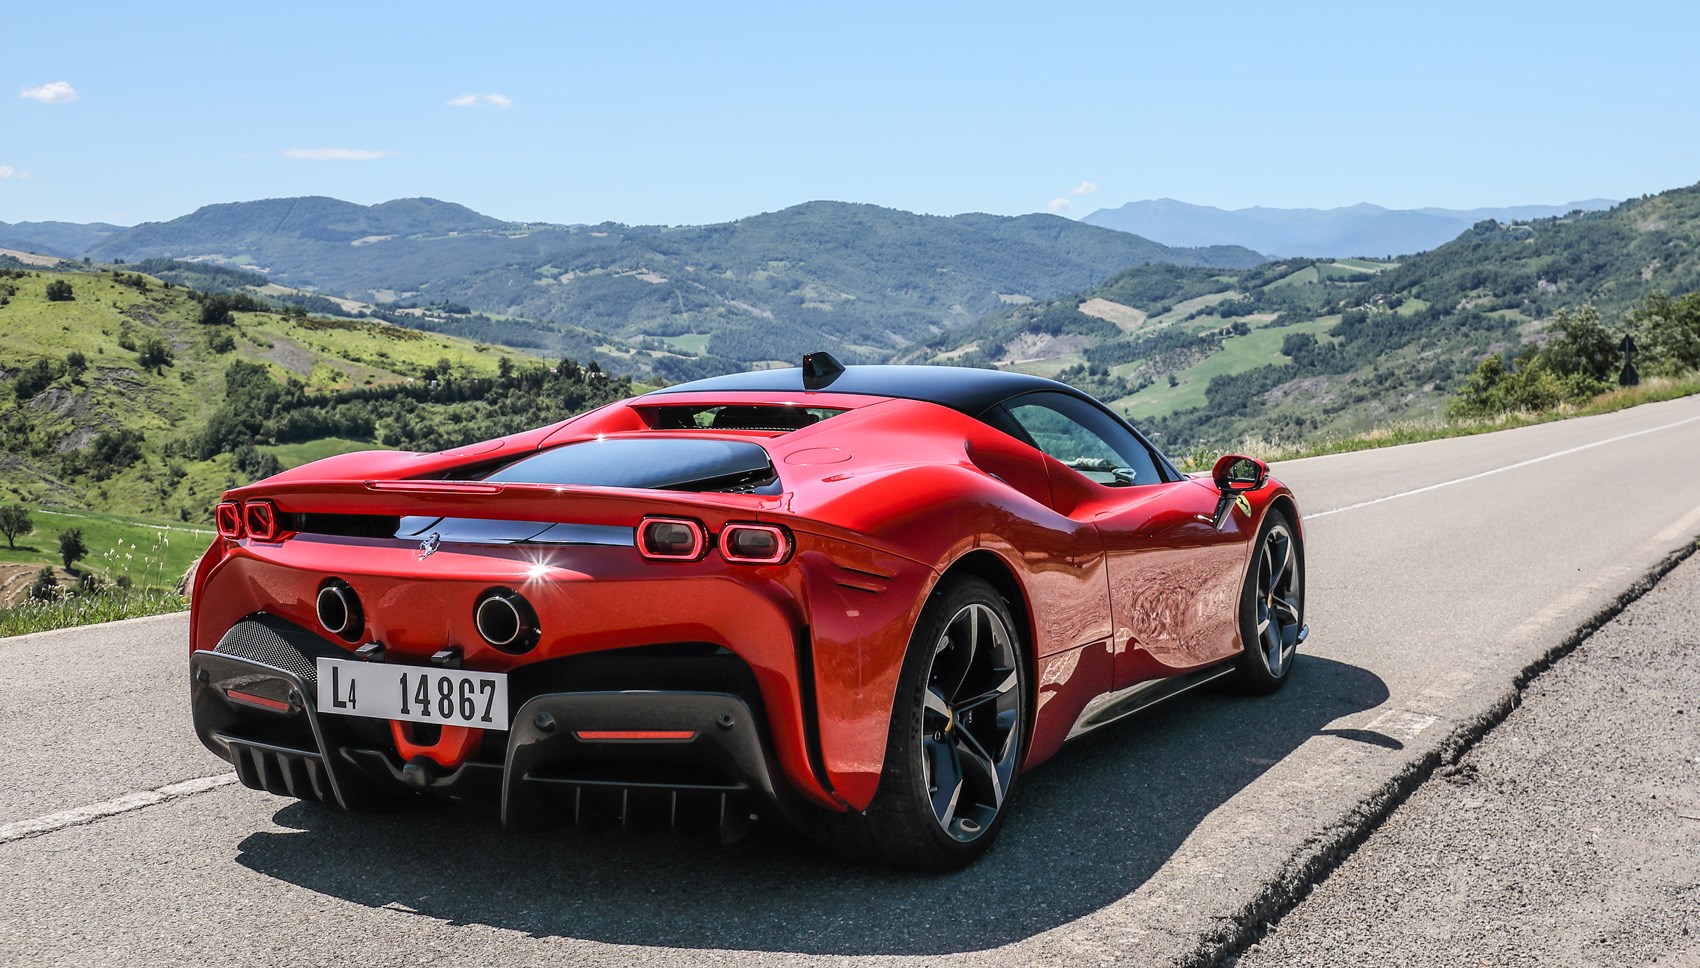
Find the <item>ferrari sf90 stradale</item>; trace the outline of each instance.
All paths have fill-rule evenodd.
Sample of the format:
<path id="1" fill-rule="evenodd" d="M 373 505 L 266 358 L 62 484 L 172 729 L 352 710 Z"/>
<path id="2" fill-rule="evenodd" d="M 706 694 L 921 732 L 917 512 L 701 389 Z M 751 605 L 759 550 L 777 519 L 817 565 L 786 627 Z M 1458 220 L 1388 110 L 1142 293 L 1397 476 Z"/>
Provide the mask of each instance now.
<path id="1" fill-rule="evenodd" d="M 1065 741 L 1219 676 L 1264 693 L 1282 686 L 1305 634 L 1301 520 L 1293 497 L 1258 460 L 1229 454 L 1206 476 L 1188 477 L 1115 413 L 1073 388 L 1031 375 L 968 368 L 843 365 L 816 353 L 796 368 L 734 374 L 644 394 L 547 427 L 439 453 L 362 452 L 321 460 L 229 492 L 216 511 L 219 535 L 194 573 L 190 663 L 193 719 L 201 740 L 253 788 L 358 809 L 424 793 L 495 801 L 508 824 L 564 822 L 589 809 L 616 818 L 711 813 L 729 825 L 770 809 L 867 861 L 917 868 L 954 868 L 977 858 L 1000 831 L 1022 772 L 1056 754 Z"/>

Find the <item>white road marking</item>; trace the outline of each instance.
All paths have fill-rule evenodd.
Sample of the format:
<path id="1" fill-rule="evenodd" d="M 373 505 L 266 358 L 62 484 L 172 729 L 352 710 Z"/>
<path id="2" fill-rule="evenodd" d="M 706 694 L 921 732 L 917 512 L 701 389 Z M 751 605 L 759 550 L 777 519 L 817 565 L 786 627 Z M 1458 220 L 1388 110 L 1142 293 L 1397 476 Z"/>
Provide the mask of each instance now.
<path id="1" fill-rule="evenodd" d="M 1696 507 L 1692 511 L 1657 534 L 1651 542 L 1652 546 L 1663 546 L 1682 536 L 1689 534 L 1700 521 L 1700 507 Z"/>
<path id="2" fill-rule="evenodd" d="M 1366 729 L 1384 734 L 1406 742 L 1411 741 L 1438 720 L 1436 716 L 1392 708 L 1367 724 Z"/>
<path id="3" fill-rule="evenodd" d="M 1337 513 L 1354 510 L 1479 479 L 1610 444 L 1700 421 L 1700 416 L 1692 416 L 1672 423 L 1628 433 L 1555 452 L 1470 475 L 1433 484 L 1349 505 L 1304 515 L 1304 521 L 1309 521 Z"/>
<path id="4" fill-rule="evenodd" d="M 113 799 L 39 817 L 0 824 L 0 844 L 41 835 L 155 805 L 164 802 L 205 792 L 235 783 L 238 778 L 233 774 L 221 774 L 182 781 L 150 790 L 133 792 Z"/>

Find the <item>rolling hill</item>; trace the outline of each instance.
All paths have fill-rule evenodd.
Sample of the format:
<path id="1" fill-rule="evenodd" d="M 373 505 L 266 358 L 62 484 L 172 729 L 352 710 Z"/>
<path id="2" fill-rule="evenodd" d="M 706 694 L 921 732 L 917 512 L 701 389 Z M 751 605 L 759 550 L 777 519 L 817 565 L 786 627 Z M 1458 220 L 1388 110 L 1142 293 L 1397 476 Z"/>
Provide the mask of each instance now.
<path id="1" fill-rule="evenodd" d="M 65 259 L 77 259 L 109 237 L 125 231 L 125 227 L 104 223 L 75 223 L 55 221 L 0 223 L 0 248 L 45 254 Z"/>
<path id="2" fill-rule="evenodd" d="M 1169 245 L 1190 246 L 1225 244 L 1241 245 L 1275 257 L 1384 257 L 1428 251 L 1453 239 L 1478 222 L 1489 220 L 1508 222 L 1554 217 L 1578 210 L 1601 210 L 1617 204 L 1611 200 L 1595 199 L 1550 206 L 1537 205 L 1461 210 L 1438 208 L 1395 210 L 1367 203 L 1332 209 L 1292 209 L 1261 207 L 1227 210 L 1163 198 L 1128 203 L 1116 208 L 1096 210 L 1083 218 L 1083 222 L 1137 234 Z"/>
<path id="3" fill-rule="evenodd" d="M 1611 209 L 1528 221 L 1482 222 L 1438 249 L 1400 261 L 1290 259 L 1242 270 L 1207 270 L 1168 266 L 1139 266 L 1072 297 L 1010 308 L 900 355 L 904 361 L 1003 366 L 1054 375 L 1095 392 L 1176 448 L 1233 444 L 1248 436 L 1279 441 L 1358 432 L 1398 419 L 1434 416 L 1483 356 L 1539 339 L 1556 309 L 1592 304 L 1612 326 L 1654 289 L 1682 293 L 1700 289 L 1700 185 L 1628 201 Z"/>
<path id="4" fill-rule="evenodd" d="M 0 503 L 61 506 L 204 523 L 221 490 L 331 452 L 383 445 L 432 450 L 547 423 L 585 406 L 630 393 L 629 383 L 569 364 L 546 372 L 543 360 L 507 349 L 375 321 L 237 308 L 226 322 L 204 322 L 212 297 L 123 268 L 107 271 L 0 270 Z M 48 287 L 68 284 L 72 299 L 49 299 Z"/>
<path id="5" fill-rule="evenodd" d="M 106 262 L 169 258 L 253 269 L 277 284 L 383 305 L 455 305 L 497 317 L 519 317 L 608 334 L 615 348 L 647 346 L 705 360 L 707 369 L 729 369 L 770 360 L 789 361 L 810 350 L 828 347 L 848 359 L 875 360 L 1012 302 L 1051 298 L 1095 284 L 1131 265 L 1156 262 L 1236 268 L 1263 261 L 1251 250 L 1229 246 L 1180 249 L 1054 216 L 925 216 L 867 205 L 812 202 L 723 224 L 702 226 L 538 225 L 502 222 L 446 202 L 409 198 L 367 207 L 322 197 L 218 204 L 167 222 L 136 225 L 75 254 Z"/>

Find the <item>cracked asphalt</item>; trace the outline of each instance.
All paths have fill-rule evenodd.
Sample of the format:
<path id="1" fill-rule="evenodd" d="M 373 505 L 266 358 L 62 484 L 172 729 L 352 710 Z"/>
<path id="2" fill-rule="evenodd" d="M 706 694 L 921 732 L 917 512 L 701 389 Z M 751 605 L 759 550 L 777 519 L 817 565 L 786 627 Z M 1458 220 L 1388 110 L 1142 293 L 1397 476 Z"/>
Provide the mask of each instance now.
<path id="1" fill-rule="evenodd" d="M 1694 556 L 1529 685 L 1518 708 L 1468 752 L 1415 792 L 1356 852 L 1237 962 L 1239 968 L 1329 965 L 1645 965 L 1700 965 L 1700 556 Z"/>

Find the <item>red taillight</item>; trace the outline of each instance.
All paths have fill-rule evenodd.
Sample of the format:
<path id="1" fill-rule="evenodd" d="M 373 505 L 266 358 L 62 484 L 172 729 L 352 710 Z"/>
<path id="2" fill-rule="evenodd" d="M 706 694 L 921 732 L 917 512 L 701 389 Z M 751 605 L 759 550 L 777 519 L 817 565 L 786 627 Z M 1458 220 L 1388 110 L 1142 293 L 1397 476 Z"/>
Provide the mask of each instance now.
<path id="1" fill-rule="evenodd" d="M 703 526 L 698 522 L 690 519 L 653 517 L 642 520 L 638 530 L 638 546 L 641 554 L 648 558 L 662 560 L 693 561 L 701 557 L 706 549 L 707 541 Z"/>
<path id="2" fill-rule="evenodd" d="M 618 741 L 690 741 L 698 735 L 695 731 L 681 730 L 612 730 L 590 731 L 575 731 L 575 736 L 582 741 L 595 742 Z"/>
<path id="3" fill-rule="evenodd" d="M 240 539 L 244 533 L 242 507 L 234 502 L 222 502 L 215 509 L 215 519 L 217 530 L 220 536 L 226 539 Z"/>
<path id="4" fill-rule="evenodd" d="M 243 507 L 243 521 L 247 534 L 256 540 L 265 541 L 276 540 L 279 534 L 278 515 L 274 504 L 266 500 L 253 500 L 245 503 Z"/>
<path id="5" fill-rule="evenodd" d="M 722 531 L 720 537 L 720 549 L 723 556 L 728 562 L 754 564 L 776 564 L 785 561 L 791 552 L 791 542 L 788 533 L 780 527 L 754 524 L 729 524 Z"/>
<path id="6" fill-rule="evenodd" d="M 234 689 L 226 689 L 226 695 L 231 699 L 248 704 L 276 711 L 287 712 L 290 707 L 288 702 L 278 700 Z"/>

